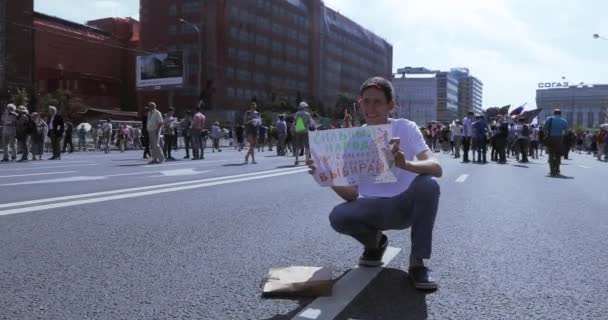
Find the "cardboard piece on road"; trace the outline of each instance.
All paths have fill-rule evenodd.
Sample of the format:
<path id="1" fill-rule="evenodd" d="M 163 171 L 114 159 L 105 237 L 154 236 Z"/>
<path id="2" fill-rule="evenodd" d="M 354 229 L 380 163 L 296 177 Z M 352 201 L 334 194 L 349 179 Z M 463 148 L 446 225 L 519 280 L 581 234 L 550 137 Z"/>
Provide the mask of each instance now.
<path id="1" fill-rule="evenodd" d="M 263 287 L 263 297 L 306 297 L 331 296 L 334 283 L 331 270 L 327 268 L 319 267 L 293 266 L 285 267 L 271 268 L 268 275 L 264 280 Z"/>

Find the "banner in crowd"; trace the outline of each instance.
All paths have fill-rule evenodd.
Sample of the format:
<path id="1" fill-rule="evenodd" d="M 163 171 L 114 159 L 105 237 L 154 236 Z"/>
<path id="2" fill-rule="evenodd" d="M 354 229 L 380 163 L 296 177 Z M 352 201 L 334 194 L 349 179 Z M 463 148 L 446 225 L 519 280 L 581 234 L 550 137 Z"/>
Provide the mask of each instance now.
<path id="1" fill-rule="evenodd" d="M 314 177 L 318 184 L 322 186 L 354 186 L 364 182 L 369 183 L 391 183 L 396 181 L 396 177 L 391 170 L 394 166 L 394 158 L 390 152 L 389 144 L 392 134 L 391 125 L 382 125 L 317 131 L 309 132 L 309 137 L 311 152 L 317 170 Z"/>

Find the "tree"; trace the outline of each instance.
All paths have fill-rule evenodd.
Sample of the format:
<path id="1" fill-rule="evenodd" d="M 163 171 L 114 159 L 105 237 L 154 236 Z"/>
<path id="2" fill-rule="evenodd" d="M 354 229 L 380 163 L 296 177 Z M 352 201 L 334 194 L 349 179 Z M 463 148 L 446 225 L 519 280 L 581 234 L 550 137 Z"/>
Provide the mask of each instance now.
<path id="1" fill-rule="evenodd" d="M 23 89 L 18 89 L 16 90 L 18 91 L 13 94 L 12 94 L 10 99 L 14 105 L 18 106 L 28 106 L 29 100 L 29 96 L 26 89 L 22 88 Z"/>
<path id="2" fill-rule="evenodd" d="M 352 94 L 343 92 L 338 94 L 334 112 L 334 116 L 338 116 L 340 117 L 344 115 L 344 110 L 348 110 L 350 114 L 354 114 L 355 113 L 354 106 L 355 102 L 356 104 L 357 98 Z"/>
<path id="3" fill-rule="evenodd" d="M 61 90 L 61 89 L 51 93 L 49 93 L 41 97 L 38 102 L 38 106 L 39 110 L 46 110 L 47 107 L 51 105 L 57 107 L 59 113 L 66 117 L 74 119 L 81 117 L 81 113 L 85 111 L 87 108 L 82 98 L 74 94 L 67 90 Z"/>

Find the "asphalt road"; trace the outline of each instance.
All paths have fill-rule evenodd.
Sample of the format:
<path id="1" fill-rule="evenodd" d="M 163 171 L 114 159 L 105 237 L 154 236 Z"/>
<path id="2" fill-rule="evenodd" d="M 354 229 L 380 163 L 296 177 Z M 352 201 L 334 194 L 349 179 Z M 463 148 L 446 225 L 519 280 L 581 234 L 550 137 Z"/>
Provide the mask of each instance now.
<path id="1" fill-rule="evenodd" d="M 208 153 L 205 161 L 178 161 L 159 166 L 146 166 L 138 152 L 104 154 L 92 153 L 65 155 L 62 161 L 0 164 L 0 319 L 290 319 L 311 303 L 313 299 L 262 299 L 259 284 L 272 266 L 302 265 L 330 267 L 336 279 L 353 268 L 362 250 L 353 240 L 335 233 L 330 227 L 326 216 L 340 200 L 332 192 L 317 186 L 302 168 L 293 168 L 293 158 L 275 157 L 269 151 L 258 156 L 258 165 L 242 165 L 243 154 L 230 150 L 220 153 Z M 388 232 L 391 245 L 403 249 L 339 315 L 337 319 L 600 319 L 608 318 L 608 254 L 608 198 L 606 194 L 608 165 L 585 155 L 574 155 L 561 170 L 567 178 L 549 178 L 545 158 L 526 165 L 464 164 L 439 153 L 446 174 L 440 179 L 442 193 L 434 237 L 434 254 L 430 265 L 441 286 L 436 293 L 426 294 L 415 291 L 406 280 L 409 231 Z"/>

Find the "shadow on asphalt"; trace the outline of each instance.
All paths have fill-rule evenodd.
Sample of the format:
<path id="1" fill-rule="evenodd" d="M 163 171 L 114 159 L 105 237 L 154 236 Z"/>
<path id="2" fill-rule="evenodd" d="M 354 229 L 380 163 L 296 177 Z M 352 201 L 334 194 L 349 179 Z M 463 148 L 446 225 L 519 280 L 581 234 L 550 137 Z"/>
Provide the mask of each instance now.
<path id="1" fill-rule="evenodd" d="M 562 175 L 554 176 L 547 175 L 546 177 L 556 179 L 567 179 L 565 180 L 575 179 L 574 177 Z"/>
<path id="2" fill-rule="evenodd" d="M 399 269 L 389 268 L 385 268 L 349 305 L 336 319 L 398 319 L 403 320 L 426 319 L 428 316 L 426 298 L 427 293 L 417 291 L 409 282 L 407 272 Z"/>
<path id="3" fill-rule="evenodd" d="M 293 165 L 287 165 L 279 166 L 275 167 L 278 169 L 289 168 L 302 167 L 304 167 L 299 165 L 295 165 L 291 164 Z"/>
<path id="4" fill-rule="evenodd" d="M 513 165 L 513 167 L 524 168 L 529 168 L 529 166 L 525 165 L 515 164 L 517 165 Z"/>
<path id="5" fill-rule="evenodd" d="M 224 167 L 238 167 L 247 165 L 247 163 L 235 163 L 233 164 L 227 164 L 221 165 Z"/>

